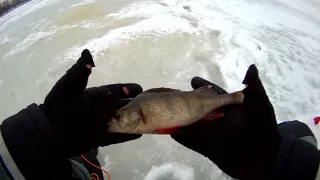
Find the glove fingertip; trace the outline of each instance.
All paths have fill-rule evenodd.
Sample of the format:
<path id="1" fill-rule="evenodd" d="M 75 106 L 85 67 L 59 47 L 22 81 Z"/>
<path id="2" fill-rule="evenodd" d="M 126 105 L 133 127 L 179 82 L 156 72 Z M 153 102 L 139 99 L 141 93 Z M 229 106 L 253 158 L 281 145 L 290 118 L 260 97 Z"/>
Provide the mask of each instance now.
<path id="1" fill-rule="evenodd" d="M 88 64 L 92 66 L 93 67 L 95 67 L 95 62 L 94 64 L 93 58 L 89 50 L 87 49 L 86 49 L 82 51 L 80 61 L 81 59 L 82 63 L 87 65 Z"/>
<path id="2" fill-rule="evenodd" d="M 227 91 L 226 91 L 216 84 L 206 80 L 200 77 L 196 77 L 198 76 L 194 77 L 191 81 L 191 85 L 193 89 L 198 89 L 205 86 L 212 86 L 208 88 L 212 89 L 215 93 L 220 94 L 227 94 Z"/>
<path id="3" fill-rule="evenodd" d="M 258 79 L 259 81 L 259 73 L 257 68 L 253 63 L 248 69 L 248 70 L 242 83 L 245 84 L 249 85 L 256 82 Z"/>
<path id="4" fill-rule="evenodd" d="M 138 84 L 134 83 L 127 83 L 129 84 L 124 84 L 123 88 L 124 86 L 128 92 L 124 92 L 123 89 L 122 88 L 123 93 L 126 93 L 124 94 L 128 97 L 134 97 L 143 92 L 143 88 Z"/>
<path id="5" fill-rule="evenodd" d="M 204 86 L 211 85 L 212 83 L 200 77 L 196 76 L 197 77 L 192 78 L 191 83 L 191 85 L 193 89 L 197 89 Z"/>

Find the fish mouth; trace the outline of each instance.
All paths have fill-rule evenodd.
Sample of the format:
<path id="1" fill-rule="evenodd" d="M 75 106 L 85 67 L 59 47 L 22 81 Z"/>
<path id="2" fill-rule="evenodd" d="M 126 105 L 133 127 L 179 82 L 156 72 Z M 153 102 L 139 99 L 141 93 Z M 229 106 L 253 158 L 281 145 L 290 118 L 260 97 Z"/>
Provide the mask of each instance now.
<path id="1" fill-rule="evenodd" d="M 127 105 L 133 98 L 124 98 L 126 99 L 121 99 L 117 101 L 116 106 L 116 110 L 118 111 Z"/>

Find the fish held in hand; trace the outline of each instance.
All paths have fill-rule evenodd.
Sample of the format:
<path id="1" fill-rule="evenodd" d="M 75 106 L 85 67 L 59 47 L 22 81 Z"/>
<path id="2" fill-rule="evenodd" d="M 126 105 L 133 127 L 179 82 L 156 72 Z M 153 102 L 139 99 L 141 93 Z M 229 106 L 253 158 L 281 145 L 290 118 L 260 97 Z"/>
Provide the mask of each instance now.
<path id="1" fill-rule="evenodd" d="M 192 124 L 205 117 L 220 116 L 218 115 L 210 114 L 220 107 L 231 104 L 239 104 L 243 102 L 244 96 L 241 91 L 230 94 L 217 95 L 217 94 L 206 91 L 202 88 L 198 90 L 187 92 L 165 88 L 159 88 L 146 91 L 140 94 L 132 100 L 125 106 L 117 111 L 116 114 L 109 122 L 107 131 L 110 132 L 129 133 L 148 134 L 169 134 L 176 128 Z"/>

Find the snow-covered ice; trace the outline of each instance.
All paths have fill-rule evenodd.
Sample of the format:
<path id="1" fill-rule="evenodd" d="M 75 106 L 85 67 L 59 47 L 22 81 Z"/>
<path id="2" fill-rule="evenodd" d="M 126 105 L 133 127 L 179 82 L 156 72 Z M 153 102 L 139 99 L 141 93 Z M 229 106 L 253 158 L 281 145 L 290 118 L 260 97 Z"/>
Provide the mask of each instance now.
<path id="1" fill-rule="evenodd" d="M 91 49 L 97 66 L 90 77 L 89 86 L 121 82 L 138 82 L 145 88 L 167 86 L 172 88 L 191 89 L 190 81 L 193 76 L 201 76 L 215 82 L 230 91 L 243 89 L 241 82 L 249 65 L 253 63 L 259 68 L 261 78 L 274 107 L 279 122 L 296 119 L 304 121 L 320 139 L 320 130 L 313 122 L 313 118 L 320 115 L 320 70 L 320 2 L 313 0 L 231 0 L 219 1 L 197 0 L 78 0 L 74 1 L 48 0 L 40 1 L 34 0 L 0 18 L 0 53 L 2 57 L 0 64 L 0 118 L 4 119 L 32 102 L 41 103 L 53 84 L 77 59 L 81 51 L 85 48 Z M 139 140 L 131 142 L 100 149 L 100 159 L 106 169 L 111 172 L 112 179 L 130 179 L 137 180 L 166 179 L 168 175 L 182 180 L 199 179 L 229 179 L 214 164 L 204 157 L 181 146 L 166 136 L 145 136 Z"/>
<path id="2" fill-rule="evenodd" d="M 147 175 L 144 179 L 145 180 L 162 180 L 166 179 L 175 180 L 194 180 L 194 174 L 193 169 L 182 164 L 181 165 L 172 163 L 167 163 L 169 164 L 164 164 L 160 166 L 157 167 L 153 166 L 149 173 Z"/>

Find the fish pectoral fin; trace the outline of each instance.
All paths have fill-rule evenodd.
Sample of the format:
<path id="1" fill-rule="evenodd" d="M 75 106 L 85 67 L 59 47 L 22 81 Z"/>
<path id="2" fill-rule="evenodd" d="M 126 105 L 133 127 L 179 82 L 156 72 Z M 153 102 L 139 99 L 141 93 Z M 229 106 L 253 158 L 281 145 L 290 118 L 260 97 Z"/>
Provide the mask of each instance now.
<path id="1" fill-rule="evenodd" d="M 143 92 L 152 93 L 167 92 L 177 92 L 181 91 L 178 89 L 175 89 L 160 87 L 162 88 L 153 88 L 145 91 Z"/>
<path id="2" fill-rule="evenodd" d="M 213 111 L 207 115 L 202 118 L 204 120 L 210 121 L 222 118 L 224 115 L 224 113 L 220 110 L 217 110 Z"/>
<path id="3" fill-rule="evenodd" d="M 163 128 L 157 129 L 153 131 L 153 133 L 158 134 L 172 134 L 175 130 L 176 129 L 180 127 L 181 126 L 173 126 L 175 127 Z"/>

